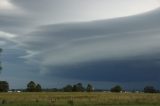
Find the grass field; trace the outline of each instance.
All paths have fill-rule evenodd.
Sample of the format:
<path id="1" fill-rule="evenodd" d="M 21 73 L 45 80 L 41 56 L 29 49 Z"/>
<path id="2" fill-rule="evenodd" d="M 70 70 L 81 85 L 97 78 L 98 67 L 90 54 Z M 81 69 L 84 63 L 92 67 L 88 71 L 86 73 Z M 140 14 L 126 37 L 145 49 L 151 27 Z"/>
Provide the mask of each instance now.
<path id="1" fill-rule="evenodd" d="M 0 106 L 160 106 L 160 94 L 146 94 L 140 93 L 142 94 L 124 93 L 62 93 L 64 92 L 58 93 L 47 93 L 43 92 L 41 93 L 0 93 Z"/>

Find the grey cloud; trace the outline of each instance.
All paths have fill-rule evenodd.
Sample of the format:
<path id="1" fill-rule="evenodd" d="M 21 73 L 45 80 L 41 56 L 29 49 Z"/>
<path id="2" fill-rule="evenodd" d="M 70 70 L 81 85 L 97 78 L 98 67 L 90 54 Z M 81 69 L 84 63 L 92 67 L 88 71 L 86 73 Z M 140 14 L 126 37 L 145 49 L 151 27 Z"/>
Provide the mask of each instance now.
<path id="1" fill-rule="evenodd" d="M 154 33 L 155 33 L 158 31 L 159 27 L 159 10 L 149 13 L 139 16 L 122 18 L 108 20 L 100 21 L 87 22 L 73 23 L 59 24 L 55 25 L 43 26 L 38 29 L 38 31 L 31 33 L 31 36 L 27 36 L 28 39 L 30 39 L 30 37 L 41 39 L 41 40 L 44 39 L 48 40 L 48 37 L 52 37 L 51 41 L 52 39 L 53 41 L 55 37 L 56 38 L 55 40 L 63 41 L 77 39 L 81 38 L 80 39 L 92 37 L 99 37 L 100 35 L 103 37 L 116 35 L 117 33 L 117 36 L 122 36 L 123 33 L 126 34 L 128 33 L 128 36 L 130 36 L 129 33 L 141 33 L 148 30 L 153 32 Z M 44 36 L 45 34 L 45 38 Z M 157 31 L 156 30 L 157 28 Z"/>
<path id="2" fill-rule="evenodd" d="M 145 60 L 136 59 L 138 60 L 123 60 L 119 61 L 107 60 L 94 61 L 86 62 L 79 64 L 66 65 L 57 67 L 56 68 L 51 66 L 50 65 L 49 70 L 56 70 L 54 71 L 49 71 L 51 72 L 47 74 L 50 76 L 51 75 L 60 76 L 64 78 L 77 79 L 95 81 L 102 81 L 121 82 L 143 82 L 147 81 L 158 82 L 160 81 L 159 76 L 159 68 L 160 68 L 159 64 L 156 63 L 156 60 L 148 59 L 150 60 L 143 59 Z"/>
<path id="3" fill-rule="evenodd" d="M 74 21 L 78 20 L 75 18 L 81 17 L 82 19 L 82 12 L 81 14 L 82 9 L 79 9 L 80 5 L 83 7 L 79 2 L 79 0 L 67 0 L 69 1 L 63 0 L 39 0 L 37 4 L 37 0 L 12 0 L 11 2 L 17 6 L 23 9 L 29 13 L 30 13 L 31 16 L 35 18 L 33 19 L 38 19 L 41 24 L 46 24 L 63 22 L 68 21 Z M 48 21 L 49 20 L 51 21 Z"/>
<path id="4" fill-rule="evenodd" d="M 23 9 L 29 13 L 31 13 L 29 14 L 35 18 L 33 19 L 38 19 L 41 24 L 59 23 L 66 22 L 66 21 L 68 22 L 75 21 L 79 21 L 89 20 L 91 16 L 90 16 L 85 12 L 91 10 L 91 8 L 88 8 L 88 3 L 90 3 L 90 0 L 79 1 L 79 0 L 45 0 L 39 0 L 37 4 L 37 0 L 12 0 L 11 2 L 17 6 Z M 94 1 L 95 3 L 95 0 Z M 93 1 L 92 2 L 93 4 Z M 49 20 L 51 21 L 48 21 Z"/>
<path id="5" fill-rule="evenodd" d="M 2 56 L 3 69 L 2 74 L 2 79 L 11 81 L 13 86 L 22 85 L 30 79 L 37 80 L 53 88 L 53 80 L 57 82 L 56 87 L 60 86 L 59 81 L 63 85 L 67 83 L 85 82 L 94 82 L 102 87 L 102 85 L 110 86 L 116 83 L 124 84 L 128 85 L 132 83 L 141 87 L 143 83 L 147 84 L 160 83 L 159 74 L 159 58 L 160 48 L 159 44 L 160 36 L 160 9 L 140 15 L 104 20 L 90 21 L 92 20 L 99 19 L 110 18 L 108 12 L 112 11 L 113 15 L 117 12 L 112 10 L 114 6 L 120 6 L 122 5 L 115 0 L 103 0 L 99 1 L 95 0 L 9 0 L 14 5 L 15 9 L 11 10 L 0 11 L 0 48 L 4 49 Z M 12 34 L 17 37 L 5 38 L 6 34 Z M 126 6 L 129 1 L 128 0 L 124 0 Z M 111 1 L 114 5 L 110 10 Z M 23 82 L 19 80 L 23 78 Z"/>
<path id="6" fill-rule="evenodd" d="M 17 34 L 27 33 L 32 30 L 30 29 L 33 28 L 37 25 L 37 22 L 33 19 L 30 17 L 25 16 L 27 15 L 12 15 L 8 14 L 4 15 L 5 14 L 0 14 L 0 24 L 1 22 L 0 26 L 0 30 L 3 31 L 12 33 Z"/>
<path id="7" fill-rule="evenodd" d="M 0 31 L 8 32 L 16 34 L 17 36 L 11 40 L 3 38 L 0 39 L 1 43 L 0 44 L 5 48 L 12 48 L 16 50 L 9 50 L 5 49 L 4 53 L 6 53 L 3 58 L 5 65 L 9 65 L 6 70 L 10 70 L 11 66 L 15 68 L 14 72 L 17 72 L 25 67 L 21 74 L 25 71 L 26 75 L 30 78 L 36 77 L 34 76 L 29 77 L 33 73 L 37 74 L 38 66 L 40 69 L 40 73 L 52 77 L 57 77 L 67 79 L 73 79 L 90 81 L 107 82 L 107 81 L 124 83 L 131 82 L 159 82 L 160 80 L 158 76 L 160 74 L 158 70 L 160 69 L 159 64 L 159 57 L 160 49 L 159 44 L 160 36 L 159 38 L 160 30 L 160 9 L 147 13 L 141 15 L 105 20 L 85 22 L 68 22 L 71 21 L 83 21 L 97 19 L 94 14 L 86 14 L 92 11 L 93 6 L 87 4 L 90 1 L 68 0 L 70 1 L 62 0 L 40 0 L 37 4 L 37 0 L 10 0 L 17 8 L 21 9 L 24 13 L 16 15 L 12 14 L 4 14 L 0 13 Z M 67 22 L 69 23 L 55 24 L 60 22 Z M 14 52 L 14 54 L 7 54 L 9 52 Z M 29 73 L 28 69 L 34 72 Z M 3 44 L 7 41 L 7 45 Z M 20 68 L 17 64 L 21 64 Z M 11 46 L 16 44 L 16 47 Z M 9 62 L 14 64 L 9 64 Z M 32 30 L 36 31 L 31 32 Z"/>
<path id="8" fill-rule="evenodd" d="M 18 39 L 18 40 L 22 47 L 26 48 L 26 50 L 32 52 L 25 59 L 32 60 L 36 60 L 44 70 L 44 71 L 48 70 L 53 76 L 56 75 L 63 77 L 83 79 L 84 75 L 88 80 L 118 81 L 118 78 L 121 82 L 130 81 L 143 81 L 148 80 L 159 81 L 158 77 L 159 73 L 158 71 L 159 67 L 155 61 L 160 56 L 155 54 L 160 54 L 159 47 L 159 42 L 160 38 L 159 34 L 160 24 L 160 8 L 155 11 L 151 12 L 140 15 L 130 17 L 99 21 L 61 24 L 53 25 L 43 26 L 39 28 L 35 31 L 29 34 Z M 147 58 L 150 62 L 145 62 Z M 138 68 L 133 66 L 138 65 Z M 137 77 L 137 79 L 134 78 Z"/>
<path id="9" fill-rule="evenodd" d="M 156 1 L 153 0 L 145 2 L 144 0 L 139 1 L 137 0 L 131 1 L 133 0 L 124 0 L 120 2 L 116 0 L 103 0 L 99 1 L 95 0 L 44 0 L 38 0 L 38 3 L 37 0 L 11 0 L 12 3 L 18 7 L 23 9 L 29 12 L 31 15 L 32 16 L 37 19 L 40 20 L 41 23 L 46 24 L 58 23 L 83 21 L 87 21 L 101 19 L 111 18 L 116 17 L 123 16 L 126 14 L 130 13 L 137 14 L 133 12 L 136 11 L 135 6 L 139 6 L 143 7 L 141 11 L 141 9 L 138 10 L 143 12 L 144 5 L 144 2 L 148 5 L 146 8 L 150 8 L 154 5 L 150 5 L 150 4 L 154 3 L 157 8 Z M 117 8 L 120 7 L 119 10 L 124 12 L 120 12 L 113 8 Z"/>

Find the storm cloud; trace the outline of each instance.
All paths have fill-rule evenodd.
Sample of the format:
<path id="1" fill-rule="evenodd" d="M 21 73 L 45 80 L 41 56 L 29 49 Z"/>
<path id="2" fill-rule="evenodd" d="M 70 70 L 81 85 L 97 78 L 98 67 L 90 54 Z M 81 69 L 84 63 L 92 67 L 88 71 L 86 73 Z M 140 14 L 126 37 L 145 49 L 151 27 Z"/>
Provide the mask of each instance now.
<path id="1" fill-rule="evenodd" d="M 3 68 L 6 70 L 14 69 L 17 74 L 19 70 L 24 70 L 19 74 L 15 75 L 15 77 L 23 75 L 26 78 L 35 79 L 43 82 L 43 78 L 51 81 L 61 79 L 65 82 L 66 79 L 72 81 L 76 80 L 85 82 L 89 81 L 99 83 L 103 82 L 118 83 L 122 84 L 125 83 L 141 83 L 152 82 L 156 83 L 160 82 L 159 73 L 160 66 L 159 62 L 160 44 L 160 9 L 154 0 L 151 2 L 147 1 L 148 6 L 151 9 L 144 9 L 142 14 L 140 10 L 132 13 L 133 15 L 129 12 L 129 5 L 127 10 L 123 9 L 127 14 L 116 14 L 118 12 L 112 11 L 117 15 L 112 14 L 106 15 L 109 11 L 113 10 L 116 1 L 103 0 L 100 2 L 93 0 L 93 3 L 89 0 L 82 1 L 76 0 L 61 1 L 57 0 L 39 0 L 38 5 L 36 0 L 6 0 L 14 6 L 13 11 L 8 12 L 0 12 L 0 46 L 5 49 L 2 57 L 6 67 L 11 66 L 10 68 Z M 132 4 L 130 0 L 125 0 L 125 2 L 120 3 L 120 6 Z M 111 9 L 106 9 L 105 6 L 113 5 Z M 134 1 L 135 6 L 139 1 Z M 157 9 L 153 10 L 153 4 Z M 8 9 L 4 8 L 5 11 L 9 11 Z M 98 10 L 93 13 L 91 12 L 94 10 Z M 147 7 L 146 4 L 143 8 L 144 8 Z M 44 6 L 45 3 L 48 6 Z"/>
<path id="2" fill-rule="evenodd" d="M 32 51 L 28 56 L 25 56 L 26 59 L 30 60 L 37 60 L 37 63 L 41 66 L 45 67 L 46 73 L 52 73 L 53 77 L 54 75 L 62 77 L 83 79 L 86 78 L 87 80 L 114 81 L 120 81 L 124 82 L 133 81 L 157 81 L 158 77 L 158 73 L 159 65 L 157 60 L 159 59 L 159 42 L 160 38 L 159 34 L 160 22 L 159 24 L 160 13 L 158 8 L 156 11 L 151 12 L 140 15 L 123 18 L 114 19 L 99 21 L 95 21 L 79 23 L 70 23 L 42 26 L 35 31 L 27 35 L 19 40 L 24 46 L 27 50 Z"/>

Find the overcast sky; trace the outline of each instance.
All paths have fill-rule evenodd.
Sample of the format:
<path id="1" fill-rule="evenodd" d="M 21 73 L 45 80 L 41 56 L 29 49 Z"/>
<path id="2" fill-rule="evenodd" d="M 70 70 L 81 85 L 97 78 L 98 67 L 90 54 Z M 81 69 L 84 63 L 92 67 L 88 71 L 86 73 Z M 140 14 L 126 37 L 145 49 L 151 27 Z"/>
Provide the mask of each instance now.
<path id="1" fill-rule="evenodd" d="M 93 84 L 97 88 L 109 88 L 116 84 L 120 84 L 126 89 L 130 88 L 137 89 L 142 88 L 146 85 L 152 85 L 160 88 L 160 53 L 160 42 L 160 1 L 156 0 L 77 0 L 0 0 L 0 46 L 3 50 L 1 58 L 3 69 L 0 76 L 0 80 L 7 80 L 10 84 L 11 88 L 26 88 L 26 83 L 32 80 L 39 83 L 44 87 L 61 87 L 69 83 L 73 84 L 79 82 L 86 84 L 89 83 Z"/>

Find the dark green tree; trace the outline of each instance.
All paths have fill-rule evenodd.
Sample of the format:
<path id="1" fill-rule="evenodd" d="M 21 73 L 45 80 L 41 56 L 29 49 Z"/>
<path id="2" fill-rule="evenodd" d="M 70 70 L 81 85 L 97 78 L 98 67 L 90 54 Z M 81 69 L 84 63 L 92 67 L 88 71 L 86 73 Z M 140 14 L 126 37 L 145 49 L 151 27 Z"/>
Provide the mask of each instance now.
<path id="1" fill-rule="evenodd" d="M 36 92 L 41 92 L 42 90 L 42 88 L 40 84 L 37 84 L 36 87 Z"/>
<path id="2" fill-rule="evenodd" d="M 75 85 L 73 85 L 72 91 L 75 92 L 77 92 L 77 86 Z"/>
<path id="3" fill-rule="evenodd" d="M 0 92 L 7 92 L 9 89 L 9 85 L 7 81 L 0 81 Z M 1 61 L 0 62 L 0 72 L 2 70 Z M 2 49 L 0 47 L 0 54 L 1 56 Z"/>
<path id="4" fill-rule="evenodd" d="M 36 92 L 36 85 L 34 81 L 30 81 L 27 85 L 27 91 L 30 92 Z"/>
<path id="5" fill-rule="evenodd" d="M 31 92 L 41 92 L 42 90 L 42 88 L 40 84 L 36 84 L 34 81 L 30 81 L 27 85 L 27 87 L 26 91 Z"/>
<path id="6" fill-rule="evenodd" d="M 0 92 L 7 92 L 9 89 L 9 85 L 7 81 L 0 81 Z"/>
<path id="7" fill-rule="evenodd" d="M 72 92 L 73 88 L 72 85 L 68 85 L 64 87 L 63 90 L 65 92 Z"/>
<path id="8" fill-rule="evenodd" d="M 112 88 L 111 87 L 111 92 L 121 92 L 122 91 L 122 87 L 118 85 L 116 86 Z"/>
<path id="9" fill-rule="evenodd" d="M 78 83 L 75 85 L 73 85 L 73 90 L 71 91 L 76 92 L 83 92 L 85 90 L 82 84 L 83 83 Z"/>
<path id="10" fill-rule="evenodd" d="M 152 86 L 147 86 L 144 88 L 144 92 L 147 93 L 156 93 L 158 91 Z"/>
<path id="11" fill-rule="evenodd" d="M 89 92 L 93 92 L 94 89 L 92 85 L 90 84 L 88 84 L 86 89 L 88 93 Z"/>
<path id="12" fill-rule="evenodd" d="M 2 70 L 1 61 L 0 62 L 0 72 Z M 0 55 L 2 51 L 2 50 L 0 47 Z"/>

